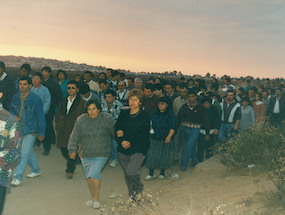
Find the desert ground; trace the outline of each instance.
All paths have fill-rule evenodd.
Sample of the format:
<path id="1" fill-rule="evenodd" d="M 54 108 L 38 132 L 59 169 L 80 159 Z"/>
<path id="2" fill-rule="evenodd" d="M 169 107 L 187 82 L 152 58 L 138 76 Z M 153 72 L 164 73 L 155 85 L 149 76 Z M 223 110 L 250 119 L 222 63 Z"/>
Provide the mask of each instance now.
<path id="1" fill-rule="evenodd" d="M 60 215 L 129 214 L 192 215 L 225 214 L 233 215 L 240 214 L 250 215 L 253 214 L 269 214 L 273 215 L 284 214 L 283 208 L 276 208 L 272 207 L 268 213 L 268 208 L 264 207 L 260 198 L 256 193 L 270 190 L 274 190 L 274 185 L 264 174 L 254 172 L 254 170 L 235 170 L 227 171 L 227 168 L 221 164 L 216 156 L 204 162 L 199 164 L 194 168 L 190 168 L 185 172 L 180 172 L 177 165 L 166 171 L 166 179 L 160 179 L 156 178 L 150 181 L 145 181 L 144 177 L 148 174 L 148 170 L 144 167 L 142 172 L 142 176 L 145 188 L 145 193 L 142 201 L 135 205 L 127 203 L 127 188 L 125 184 L 123 175 L 120 165 L 113 168 L 109 167 L 109 162 L 105 167 L 102 173 L 102 183 L 100 197 L 101 209 L 95 209 L 85 206 L 85 202 L 90 199 L 90 195 L 81 165 L 78 165 L 73 178 L 69 180 L 65 178 L 65 165 L 66 163 L 59 150 L 53 145 L 50 154 L 46 157 L 41 155 L 42 147 L 35 146 L 35 151 L 40 165 L 42 169 L 42 175 L 34 179 L 23 178 L 22 184 L 17 187 L 11 187 L 10 192 L 7 196 L 3 215 Z M 179 180 L 171 178 L 171 174 L 175 172 L 179 173 Z M 113 199 L 109 198 L 111 194 L 119 195 Z M 29 166 L 26 171 L 26 175 L 31 172 Z"/>

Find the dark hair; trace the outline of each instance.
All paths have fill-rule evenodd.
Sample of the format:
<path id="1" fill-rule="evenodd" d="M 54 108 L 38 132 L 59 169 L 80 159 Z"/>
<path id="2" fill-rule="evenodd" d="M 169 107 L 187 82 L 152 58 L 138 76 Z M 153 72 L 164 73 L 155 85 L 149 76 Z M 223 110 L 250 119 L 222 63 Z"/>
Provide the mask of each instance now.
<path id="1" fill-rule="evenodd" d="M 0 61 L 0 69 L 1 67 L 4 71 L 5 69 L 5 63 L 2 61 Z"/>
<path id="2" fill-rule="evenodd" d="M 125 78 L 125 73 L 121 72 L 119 73 L 121 78 Z"/>
<path id="3" fill-rule="evenodd" d="M 57 79 L 58 77 L 58 76 L 61 72 L 64 76 L 64 79 L 67 79 L 67 75 L 66 71 L 62 70 L 58 70 L 57 74 L 56 75 Z"/>
<path id="4" fill-rule="evenodd" d="M 31 72 L 31 68 L 30 64 L 24 63 L 26 64 L 22 64 L 20 68 L 21 70 L 24 69 L 28 71 L 30 73 Z"/>
<path id="5" fill-rule="evenodd" d="M 192 94 L 197 95 L 197 94 L 196 90 L 195 90 L 191 88 L 187 90 L 187 94 L 190 95 Z"/>
<path id="6" fill-rule="evenodd" d="M 251 100 L 246 96 L 247 97 L 243 97 L 241 101 L 244 102 L 242 101 L 246 101 L 249 105 L 253 105 L 251 104 Z"/>
<path id="7" fill-rule="evenodd" d="M 32 77 L 37 76 L 42 80 L 44 79 L 42 73 L 38 72 L 34 72 L 36 73 L 33 73 Z"/>
<path id="8" fill-rule="evenodd" d="M 79 94 L 83 94 L 83 95 L 89 92 L 90 92 L 90 88 L 88 84 L 84 83 L 83 83 L 79 85 Z"/>
<path id="9" fill-rule="evenodd" d="M 68 81 L 67 85 L 72 84 L 76 85 L 77 88 L 79 88 L 79 83 L 78 82 L 74 80 L 69 80 L 71 81 Z"/>
<path id="10" fill-rule="evenodd" d="M 163 90 L 163 88 L 162 84 L 158 83 L 156 84 L 154 84 L 155 91 L 156 90 Z"/>
<path id="11" fill-rule="evenodd" d="M 113 69 L 111 68 L 107 68 L 106 71 L 113 71 Z"/>
<path id="12" fill-rule="evenodd" d="M 205 102 L 209 102 L 211 105 L 212 99 L 211 100 L 210 96 L 204 96 L 204 97 L 201 102 L 203 105 Z"/>
<path id="13" fill-rule="evenodd" d="M 114 97 L 116 97 L 116 95 L 117 95 L 115 91 L 111 89 L 108 89 L 107 91 L 106 89 L 105 96 L 108 94 L 110 94 Z"/>
<path id="14" fill-rule="evenodd" d="M 251 80 L 247 79 L 249 80 L 246 80 L 247 83 L 251 83 Z"/>
<path id="15" fill-rule="evenodd" d="M 101 73 L 100 72 L 98 76 L 103 75 L 104 75 L 106 80 L 107 76 L 106 73 L 102 72 Z"/>
<path id="16" fill-rule="evenodd" d="M 168 106 L 166 110 L 164 111 L 169 111 L 170 107 L 171 101 L 169 98 L 162 96 L 164 97 L 159 98 L 157 102 L 157 110 L 159 111 L 158 107 L 158 103 L 161 102 L 163 102 L 167 104 Z"/>
<path id="17" fill-rule="evenodd" d="M 117 70 L 112 70 L 111 73 L 111 77 L 115 77 L 117 75 L 121 73 Z"/>
<path id="18" fill-rule="evenodd" d="M 279 87 L 275 89 L 275 93 L 277 90 L 280 90 L 282 94 L 282 89 Z"/>
<path id="19" fill-rule="evenodd" d="M 130 77 L 128 77 L 127 80 L 132 80 L 130 81 L 134 82 L 134 78 Z"/>
<path id="20" fill-rule="evenodd" d="M 105 84 L 108 84 L 106 79 L 102 80 L 99 80 L 98 83 L 99 85 L 103 83 L 103 84 L 107 85 Z"/>
<path id="21" fill-rule="evenodd" d="M 182 83 L 179 85 L 180 89 L 188 88 L 186 84 L 184 83 Z"/>
<path id="22" fill-rule="evenodd" d="M 127 85 L 125 81 L 121 80 L 117 82 L 118 84 L 122 82 L 123 82 L 125 86 Z"/>
<path id="23" fill-rule="evenodd" d="M 232 94 L 236 95 L 236 91 L 232 90 L 234 89 L 231 89 L 227 90 L 226 94 L 229 93 L 234 93 Z"/>
<path id="24" fill-rule="evenodd" d="M 246 92 L 244 88 L 242 87 L 241 87 L 237 89 L 241 91 L 243 95 L 247 93 Z"/>
<path id="25" fill-rule="evenodd" d="M 183 76 L 181 77 L 180 78 L 181 81 L 185 81 L 187 79 Z"/>
<path id="26" fill-rule="evenodd" d="M 86 103 L 86 113 L 88 108 L 91 104 L 95 104 L 95 105 L 100 112 L 102 111 L 102 108 L 100 102 L 97 100 L 92 99 L 90 100 Z"/>
<path id="27" fill-rule="evenodd" d="M 26 80 L 30 86 L 31 84 L 32 86 L 32 80 L 27 76 L 23 76 L 19 78 L 19 82 L 18 83 L 21 81 L 22 81 Z"/>
<path id="28" fill-rule="evenodd" d="M 92 78 L 93 77 L 93 73 L 90 71 L 85 71 L 84 70 L 83 75 L 85 74 L 89 74 Z"/>
<path id="29" fill-rule="evenodd" d="M 175 87 L 175 83 L 171 82 L 165 82 L 164 87 L 166 85 L 170 85 L 173 90 Z"/>
<path id="30" fill-rule="evenodd" d="M 148 83 L 145 85 L 145 89 L 150 89 L 153 93 L 154 89 L 154 85 L 152 83 Z"/>
<path id="31" fill-rule="evenodd" d="M 231 79 L 228 75 L 225 79 L 227 82 L 231 83 Z"/>
<path id="32" fill-rule="evenodd" d="M 46 71 L 50 73 L 52 72 L 52 71 L 51 67 L 47 66 L 44 67 L 40 70 L 45 71 Z"/>

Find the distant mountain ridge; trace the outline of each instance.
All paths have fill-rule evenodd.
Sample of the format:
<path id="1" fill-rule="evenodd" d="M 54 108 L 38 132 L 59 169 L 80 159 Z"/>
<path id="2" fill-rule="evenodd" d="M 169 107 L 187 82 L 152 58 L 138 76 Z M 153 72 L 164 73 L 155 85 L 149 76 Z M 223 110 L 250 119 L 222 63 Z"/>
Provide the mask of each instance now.
<path id="1" fill-rule="evenodd" d="M 35 57 L 29 57 L 17 56 L 10 55 L 6 56 L 0 56 L 0 61 L 2 61 L 5 63 L 6 67 L 14 67 L 19 68 L 22 64 L 26 63 L 30 64 L 33 69 L 40 69 L 45 66 L 50 66 L 53 70 L 64 69 L 62 70 L 73 71 L 83 71 L 87 70 L 101 72 L 106 70 L 106 68 L 101 66 L 96 66 L 88 65 L 84 63 L 79 64 L 68 61 L 63 61 L 52 59 L 41 58 Z"/>

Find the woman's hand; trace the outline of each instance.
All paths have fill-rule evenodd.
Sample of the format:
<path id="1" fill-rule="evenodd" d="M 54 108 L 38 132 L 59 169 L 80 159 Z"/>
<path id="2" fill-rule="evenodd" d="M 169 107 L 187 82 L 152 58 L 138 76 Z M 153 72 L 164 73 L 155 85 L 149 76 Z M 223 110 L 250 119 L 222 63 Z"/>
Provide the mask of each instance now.
<path id="1" fill-rule="evenodd" d="M 123 130 L 118 130 L 117 133 L 117 137 L 123 137 L 124 135 L 124 134 Z"/>
<path id="2" fill-rule="evenodd" d="M 74 152 L 69 155 L 70 159 L 75 160 L 76 153 Z"/>
<path id="3" fill-rule="evenodd" d="M 122 147 L 125 149 L 131 148 L 130 147 L 131 145 L 129 141 L 124 140 L 124 141 L 121 142 Z"/>

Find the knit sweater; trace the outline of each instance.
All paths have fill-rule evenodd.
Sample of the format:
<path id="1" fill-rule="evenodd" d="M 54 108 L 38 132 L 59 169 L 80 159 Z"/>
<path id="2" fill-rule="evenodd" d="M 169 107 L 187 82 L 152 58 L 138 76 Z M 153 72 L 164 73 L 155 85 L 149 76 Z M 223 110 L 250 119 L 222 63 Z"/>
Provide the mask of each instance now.
<path id="1" fill-rule="evenodd" d="M 20 135 L 17 121 L 15 117 L 3 108 L 1 102 L 0 104 L 0 185 L 5 186 L 9 186 L 12 172 L 11 167 L 12 162 L 13 163 L 17 163 L 15 161 L 20 157 L 21 143 Z"/>
<path id="2" fill-rule="evenodd" d="M 77 120 L 75 124 L 72 132 L 70 136 L 68 147 L 69 154 L 76 152 L 78 152 L 79 156 L 83 158 L 108 157 L 110 153 L 111 149 L 111 145 L 110 135 L 114 135 L 114 127 L 115 121 L 112 116 L 108 113 L 100 112 L 98 116 L 94 119 L 89 117 L 86 113 L 81 115 Z"/>

